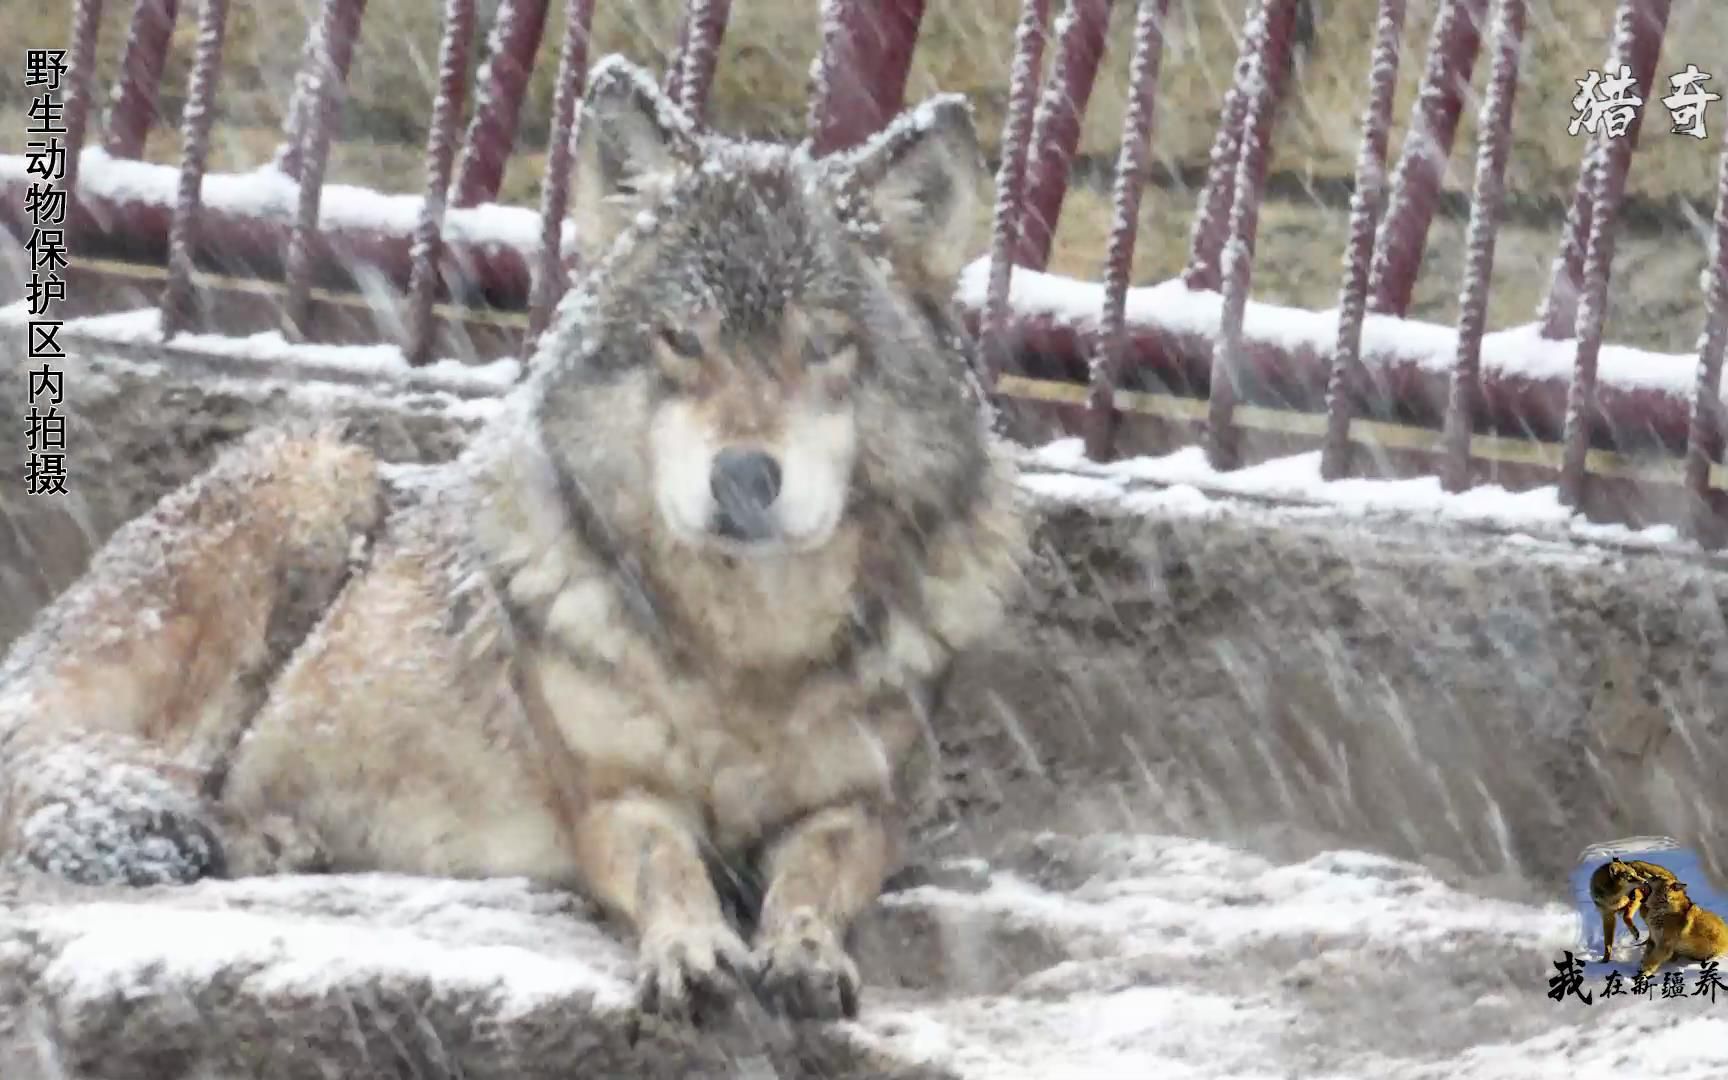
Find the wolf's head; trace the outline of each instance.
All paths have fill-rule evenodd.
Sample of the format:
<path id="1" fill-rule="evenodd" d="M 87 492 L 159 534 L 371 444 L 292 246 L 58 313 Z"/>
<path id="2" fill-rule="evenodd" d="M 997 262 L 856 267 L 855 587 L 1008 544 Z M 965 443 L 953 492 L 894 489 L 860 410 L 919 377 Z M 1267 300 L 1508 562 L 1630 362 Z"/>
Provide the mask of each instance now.
<path id="1" fill-rule="evenodd" d="M 908 521 L 965 498 L 986 466 L 986 431 L 960 334 L 947 312 L 948 293 L 967 250 L 983 168 L 969 112 L 958 97 L 935 98 L 853 153 L 816 162 L 801 148 L 746 144 L 697 133 L 643 71 L 609 59 L 596 67 L 580 124 L 574 213 L 588 273 L 572 292 L 535 359 L 536 418 L 553 459 L 605 516 L 657 522 L 662 534 L 691 549 L 759 556 L 813 551 L 828 543 L 849 511 L 864 502 L 890 505 Z"/>
<path id="2" fill-rule="evenodd" d="M 1653 882 L 1646 904 L 1651 913 L 1669 912 L 1674 913 L 1684 913 L 1691 905 L 1686 884 L 1678 881 Z"/>
<path id="3" fill-rule="evenodd" d="M 1641 881 L 1647 876 L 1636 868 L 1616 857 L 1606 865 L 1607 875 L 1614 883 Z"/>

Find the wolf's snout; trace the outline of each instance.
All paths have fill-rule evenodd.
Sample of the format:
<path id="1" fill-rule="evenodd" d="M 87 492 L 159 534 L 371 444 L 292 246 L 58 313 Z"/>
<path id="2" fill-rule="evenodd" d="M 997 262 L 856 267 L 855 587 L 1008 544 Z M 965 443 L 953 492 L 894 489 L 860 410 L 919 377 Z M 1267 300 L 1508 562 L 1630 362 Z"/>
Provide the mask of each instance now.
<path id="1" fill-rule="evenodd" d="M 779 464 L 773 457 L 760 451 L 726 448 L 715 456 L 709 483 L 719 511 L 718 530 L 723 534 L 736 539 L 753 540 L 766 538 L 772 531 L 768 512 L 780 493 L 781 471 Z"/>

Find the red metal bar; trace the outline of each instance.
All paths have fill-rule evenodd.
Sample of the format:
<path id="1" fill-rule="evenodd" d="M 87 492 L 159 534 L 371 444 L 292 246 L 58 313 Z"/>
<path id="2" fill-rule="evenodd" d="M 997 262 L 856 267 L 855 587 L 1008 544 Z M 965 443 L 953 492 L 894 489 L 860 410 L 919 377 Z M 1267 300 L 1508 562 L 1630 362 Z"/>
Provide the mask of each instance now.
<path id="1" fill-rule="evenodd" d="M 823 42 L 811 95 L 809 124 L 813 156 L 821 156 L 857 146 L 881 129 L 901 111 L 910 64 L 926 5 L 925 0 L 825 0 L 823 7 Z"/>
<path id="2" fill-rule="evenodd" d="M 1008 350 L 1006 336 L 1012 265 L 1011 255 L 1023 207 L 1023 190 L 1030 132 L 1048 20 L 1049 0 L 1023 0 L 1021 18 L 1018 25 L 1009 99 L 997 176 L 986 310 L 982 339 L 986 389 L 991 389 L 1002 372 Z"/>
<path id="3" fill-rule="evenodd" d="M 272 165 L 288 176 L 298 178 L 301 172 L 308 132 L 318 111 L 319 87 L 326 72 L 333 68 L 337 87 L 344 89 L 352 63 L 354 43 L 358 36 L 367 0 L 325 0 L 336 8 L 334 30 L 328 32 L 327 46 L 322 38 L 330 24 L 324 13 L 311 30 L 304 46 L 302 62 L 284 123 L 283 141 L 278 145 Z"/>
<path id="4" fill-rule="evenodd" d="M 1219 129 L 1209 156 L 1207 179 L 1199 201 L 1191 233 L 1189 259 L 1182 275 L 1190 289 L 1219 289 L 1223 281 L 1223 252 L 1229 228 L 1247 112 L 1255 96 L 1247 90 L 1250 70 L 1257 58 L 1256 43 L 1247 32 L 1253 15 L 1246 25 L 1231 88 L 1226 94 Z M 1254 90 L 1266 89 L 1276 111 L 1283 98 L 1291 65 L 1292 49 L 1282 49 L 1279 64 L 1258 69 L 1269 74 L 1264 85 L 1254 84 Z M 1279 40 L 1288 42 L 1293 38 L 1296 17 L 1294 8 L 1276 2 L 1271 10 L 1271 33 Z M 1264 0 L 1252 0 L 1256 12 Z M 1271 130 L 1268 126 L 1262 134 L 1269 139 Z"/>
<path id="5" fill-rule="evenodd" d="M 467 82 L 467 58 L 475 28 L 475 0 L 446 0 L 443 38 L 440 51 L 440 79 L 426 151 L 426 189 L 412 249 L 413 268 L 409 287 L 407 333 L 404 354 L 410 365 L 421 365 L 429 359 L 433 330 L 432 307 L 440 275 L 443 224 L 456 147 L 457 134 Z"/>
<path id="6" fill-rule="evenodd" d="M 287 292 L 282 313 L 282 331 L 289 340 L 303 340 L 308 324 L 312 251 L 318 237 L 318 220 L 335 113 L 344 89 L 330 50 L 344 28 L 346 0 L 323 0 L 318 29 L 313 38 L 319 51 L 308 71 L 311 80 L 306 95 L 312 106 L 302 131 L 302 151 L 295 223 L 288 245 L 285 268 Z"/>
<path id="7" fill-rule="evenodd" d="M 465 208 L 496 199 L 517 134 L 522 101 L 543 35 L 550 0 L 501 0 L 488 41 L 488 55 L 479 75 L 480 88 L 462 152 L 457 164 L 452 204 Z"/>
<path id="8" fill-rule="evenodd" d="M 1350 446 L 1348 436 L 1361 380 L 1360 346 L 1375 233 L 1386 199 L 1386 168 L 1392 107 L 1401 55 L 1401 39 L 1406 11 L 1405 0 L 1380 0 L 1375 45 L 1370 59 L 1369 93 L 1356 167 L 1349 236 L 1340 295 L 1338 332 L 1329 382 L 1327 436 L 1322 450 L 1321 473 L 1325 479 L 1334 479 L 1348 472 Z"/>
<path id="9" fill-rule="evenodd" d="M 1414 104 L 1393 183 L 1389 206 L 1379 231 L 1371 273 L 1369 311 L 1405 316 L 1409 307 L 1464 102 L 1480 47 L 1481 30 L 1486 21 L 1488 0 L 1448 0 L 1434 23 L 1423 80 Z"/>
<path id="10" fill-rule="evenodd" d="M 168 49 L 177 17 L 178 0 L 136 0 L 120 63 L 121 71 L 107 117 L 104 148 L 110 156 L 135 160 L 142 154 L 149 131 L 159 119 L 158 95 Z"/>
<path id="11" fill-rule="evenodd" d="M 683 58 L 688 48 L 691 28 L 691 14 L 687 0 L 681 8 L 677 27 L 675 44 L 669 57 L 664 75 L 662 89 L 666 96 L 673 101 L 679 101 L 681 97 L 681 86 L 683 71 Z"/>
<path id="12" fill-rule="evenodd" d="M 687 40 L 679 55 L 678 104 L 694 124 L 705 124 L 705 116 L 723 35 L 729 20 L 731 0 L 690 0 L 687 16 L 689 31 Z"/>
<path id="13" fill-rule="evenodd" d="M 1606 151 L 1597 157 L 1591 226 L 1584 265 L 1584 292 L 1578 308 L 1575 366 L 1569 391 L 1558 494 L 1563 505 L 1580 507 L 1586 478 L 1586 462 L 1595 410 L 1597 364 L 1602 343 L 1615 238 L 1614 219 L 1622 199 L 1632 145 L 1624 138 L 1612 139 Z"/>
<path id="14" fill-rule="evenodd" d="M 524 344 L 523 360 L 529 359 L 566 285 L 561 254 L 562 226 L 566 217 L 573 156 L 573 132 L 576 108 L 585 90 L 594 0 L 570 0 L 559 63 L 546 177 L 541 190 L 541 248 L 529 303 L 529 324 Z"/>
<path id="15" fill-rule="evenodd" d="M 60 186 L 66 192 L 68 204 L 76 200 L 77 179 L 95 88 L 95 59 L 104 0 L 78 0 L 73 14 L 72 43 L 65 76 L 66 92 L 62 99 L 62 117 L 65 128 L 66 159 Z"/>
<path id="16" fill-rule="evenodd" d="M 1138 224 L 1145 165 L 1152 133 L 1163 46 L 1163 27 L 1169 0 L 1139 0 L 1129 78 L 1131 101 L 1125 121 L 1113 190 L 1113 218 L 1108 249 L 1104 304 L 1096 351 L 1090 364 L 1085 436 L 1086 454 L 1095 461 L 1107 460 L 1111 455 L 1115 421 L 1114 394 L 1126 347 L 1125 307 Z"/>
<path id="17" fill-rule="evenodd" d="M 182 153 L 176 205 L 169 233 L 168 274 L 161 305 L 161 330 L 165 341 L 193 325 L 197 317 L 191 276 L 201 208 L 201 187 L 206 168 L 228 12 L 228 0 L 205 0 L 199 18 L 199 34 L 182 123 Z"/>
<path id="18" fill-rule="evenodd" d="M 1271 74 L 1289 66 L 1297 0 L 1264 0 L 1243 35 L 1255 50 L 1247 70 L 1251 80 L 1243 86 L 1245 130 L 1239 150 L 1229 232 L 1223 255 L 1224 292 L 1221 325 L 1211 367 L 1205 450 L 1213 468 L 1230 469 L 1239 464 L 1238 435 L 1233 420 L 1243 362 L 1243 324 L 1250 287 L 1259 211 L 1270 153 L 1270 141 L 1282 80 Z"/>
<path id="19" fill-rule="evenodd" d="M 1470 487 L 1470 447 L 1479 392 L 1481 343 L 1486 330 L 1488 294 L 1504 190 L 1504 174 L 1510 152 L 1511 124 L 1526 17 L 1525 0 L 1499 0 L 1498 15 L 1493 32 L 1494 56 L 1488 89 L 1478 121 L 1478 152 L 1470 219 L 1467 232 L 1465 278 L 1461 289 L 1458 349 L 1453 368 L 1443 429 L 1441 481 L 1444 490 L 1458 492 Z"/>
<path id="20" fill-rule="evenodd" d="M 821 156 L 856 146 L 881 129 L 903 108 L 906 81 L 926 4 L 925 0 L 822 0 L 823 42 L 814 74 L 808 123 L 813 155 Z M 681 61 L 675 61 L 668 73 L 666 89 L 673 98 L 679 98 Z M 690 20 L 681 25 L 680 58 L 687 50 L 683 37 Z"/>
<path id="21" fill-rule="evenodd" d="M 1565 339 L 1574 331 L 1592 213 L 1593 171 L 1597 164 L 1590 159 L 1607 148 L 1593 139 L 1589 144 L 1563 228 L 1561 248 L 1552 265 L 1550 284 L 1536 316 L 1543 336 L 1555 340 Z M 1635 91 L 1645 104 L 1635 112 L 1623 137 L 1635 151 L 1645 112 L 1658 106 L 1652 98 L 1658 60 L 1672 0 L 1621 0 L 1617 13 L 1614 37 L 1604 69 L 1617 73 L 1622 66 L 1630 68 L 1635 81 Z M 1631 154 L 1627 154 L 1624 167 L 1630 169 Z"/>
<path id="22" fill-rule="evenodd" d="M 1214 142 L 1209 152 L 1207 179 L 1198 200 L 1191 229 L 1189 255 L 1183 273 L 1183 282 L 1192 290 L 1216 290 L 1222 285 L 1221 256 L 1226 235 L 1247 98 L 1243 92 L 1253 54 L 1252 44 L 1244 37 L 1239 52 L 1231 84 L 1226 93 Z"/>
<path id="23" fill-rule="evenodd" d="M 1722 459 L 1725 428 L 1721 396 L 1721 373 L 1728 344 L 1728 135 L 1725 135 L 1717 188 L 1713 249 L 1714 255 L 1706 297 L 1705 325 L 1699 340 L 1699 361 L 1688 429 L 1685 484 L 1692 497 L 1689 531 L 1695 539 L 1712 544 L 1722 541 L 1711 496 L 1710 471 L 1712 464 Z"/>
<path id="24" fill-rule="evenodd" d="M 1072 0 L 1057 21 L 1058 54 L 1053 72 L 1035 114 L 1032 131 L 1030 174 L 1014 260 L 1017 265 L 1039 270 L 1046 268 L 1069 180 L 1070 168 L 1081 137 L 1081 126 L 1105 48 L 1112 0 Z"/>

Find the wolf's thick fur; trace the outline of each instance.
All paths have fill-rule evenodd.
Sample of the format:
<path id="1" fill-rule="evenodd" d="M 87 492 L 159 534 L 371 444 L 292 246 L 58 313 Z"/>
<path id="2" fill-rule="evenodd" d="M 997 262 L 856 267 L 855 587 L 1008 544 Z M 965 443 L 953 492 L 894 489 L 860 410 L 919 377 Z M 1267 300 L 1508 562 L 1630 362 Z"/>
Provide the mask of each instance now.
<path id="1" fill-rule="evenodd" d="M 11 658 L 0 691 L 0 841 L 36 863 L 87 880 L 153 881 L 322 867 L 468 876 L 521 875 L 586 890 L 638 933 L 646 1008 L 676 1014 L 749 974 L 767 1001 L 794 1015 L 832 1017 L 856 1010 L 858 984 L 843 936 L 893 866 L 906 788 L 928 743 L 926 709 L 952 657 L 994 627 L 1018 577 L 1027 526 L 946 305 L 982 172 L 969 114 L 957 99 L 938 99 L 838 161 L 696 135 L 640 71 L 609 61 L 596 68 L 582 123 L 582 228 L 593 268 L 573 290 L 506 413 L 458 462 L 415 483 L 382 479 L 368 454 L 321 433 L 259 435 L 117 537 Z M 711 871 L 754 871 L 764 886 L 750 946 L 726 917 Z"/>
<path id="2" fill-rule="evenodd" d="M 1601 919 L 1604 938 L 1604 959 L 1612 959 L 1617 913 L 1623 920 L 1634 944 L 1639 944 L 1634 918 L 1646 903 L 1652 887 L 1660 883 L 1674 881 L 1674 875 L 1661 865 L 1645 861 L 1614 858 L 1598 867 L 1590 878 L 1591 899 Z"/>
<path id="3" fill-rule="evenodd" d="M 1670 960 L 1678 959 L 1683 962 L 1702 961 L 1728 956 L 1728 925 L 1720 916 L 1693 903 L 1687 893 L 1685 883 L 1671 879 L 1651 884 L 1646 919 L 1651 930 L 1639 971 L 1648 977 Z"/>

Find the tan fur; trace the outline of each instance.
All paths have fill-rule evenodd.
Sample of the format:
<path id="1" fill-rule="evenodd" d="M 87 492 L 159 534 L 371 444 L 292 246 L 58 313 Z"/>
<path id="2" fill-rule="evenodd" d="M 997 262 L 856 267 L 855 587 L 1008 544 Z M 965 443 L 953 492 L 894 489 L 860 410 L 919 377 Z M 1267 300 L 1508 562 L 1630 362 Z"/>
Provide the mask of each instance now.
<path id="1" fill-rule="evenodd" d="M 646 1009 L 680 1016 L 750 975 L 769 1003 L 797 1016 L 834 1017 L 856 1010 L 859 979 L 842 941 L 895 863 L 909 779 L 930 742 L 922 703 L 955 656 L 995 628 L 1018 579 L 1029 529 L 1008 464 L 959 387 L 956 348 L 912 297 L 955 258 L 951 218 L 980 169 L 969 121 L 951 107 L 865 162 L 894 265 L 920 264 L 897 285 L 875 253 L 843 263 L 851 292 L 818 274 L 787 304 L 708 318 L 691 306 L 607 324 L 605 308 L 662 287 L 653 262 L 671 249 L 620 210 L 674 184 L 633 170 L 677 168 L 700 149 L 665 108 L 642 110 L 652 85 L 597 69 L 584 121 L 592 174 L 595 220 L 621 238 L 572 303 L 528 384 L 464 458 L 411 482 L 383 484 L 369 455 L 322 432 L 256 439 L 120 535 L 85 583 L 47 613 L 29 676 L 0 684 L 0 737 L 14 756 L 0 771 L 0 843 L 50 867 L 157 881 L 217 872 L 199 839 L 207 826 L 234 875 L 323 868 L 467 876 L 520 876 L 585 890 L 637 934 Z M 827 482 L 805 460 L 830 462 L 832 521 L 806 542 L 746 550 L 673 526 L 656 494 L 690 454 L 739 445 L 769 447 L 807 487 Z M 113 779 L 101 762 L 138 761 L 133 830 L 148 834 L 167 798 L 157 780 L 179 768 L 174 820 L 185 819 L 187 859 L 140 869 L 81 830 L 59 780 L 32 785 L 14 766 L 24 753 L 69 763 L 74 749 L 101 766 L 85 772 L 93 802 Z M 751 860 L 766 885 L 757 931 L 748 945 L 723 914 L 707 864 Z M 292 653 L 269 629 L 304 606 L 323 617 Z M 586 335 L 603 339 L 600 374 L 571 357 Z M 842 235 L 833 211 L 809 201 L 806 228 Z M 749 183 L 784 184 L 784 158 L 766 158 Z M 349 548 L 370 537 L 367 563 L 349 580 Z M 781 244 L 774 216 L 742 240 Z M 155 562 L 137 553 L 149 541 L 167 554 Z"/>
<path id="2" fill-rule="evenodd" d="M 1622 918 L 1634 944 L 1638 944 L 1638 934 L 1633 920 L 1645 903 L 1653 884 L 1675 880 L 1673 874 L 1665 868 L 1650 862 L 1615 858 L 1597 868 L 1590 880 L 1591 898 L 1601 918 L 1604 938 L 1604 959 L 1612 959 L 1617 914 Z"/>
<path id="3" fill-rule="evenodd" d="M 1650 935 L 1640 967 L 1641 973 L 1648 976 L 1673 959 L 1683 962 L 1702 961 L 1728 956 L 1728 924 L 1719 916 L 1693 903 L 1687 894 L 1685 883 L 1669 880 L 1651 883 L 1647 912 Z"/>

